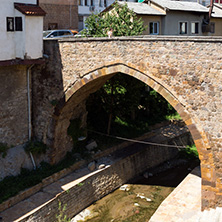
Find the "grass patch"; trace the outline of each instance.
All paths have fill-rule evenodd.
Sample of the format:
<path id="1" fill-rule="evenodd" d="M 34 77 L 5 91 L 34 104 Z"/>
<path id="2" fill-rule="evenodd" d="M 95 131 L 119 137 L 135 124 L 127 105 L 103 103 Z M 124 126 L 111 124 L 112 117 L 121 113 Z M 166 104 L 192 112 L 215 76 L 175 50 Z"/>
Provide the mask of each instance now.
<path id="1" fill-rule="evenodd" d="M 180 149 L 179 153 L 179 157 L 182 158 L 192 160 L 199 160 L 199 157 L 198 152 L 194 143 L 193 145 L 189 146 L 186 147 L 188 148 Z"/>
<path id="2" fill-rule="evenodd" d="M 62 208 L 62 205 L 60 201 L 59 204 L 58 209 L 59 213 L 60 214 L 56 215 L 57 222 L 70 222 L 71 220 L 69 217 L 68 219 L 65 213 L 67 206 L 67 204 L 65 204 Z"/>
<path id="3" fill-rule="evenodd" d="M 165 119 L 169 121 L 172 120 L 182 120 L 182 119 L 178 113 L 176 112 L 177 113 L 167 115 L 166 114 Z"/>
<path id="4" fill-rule="evenodd" d="M 47 148 L 48 149 L 47 145 L 40 141 L 30 141 L 26 144 L 25 149 L 25 150 L 27 153 L 32 152 L 30 153 L 38 155 L 46 153 Z"/>

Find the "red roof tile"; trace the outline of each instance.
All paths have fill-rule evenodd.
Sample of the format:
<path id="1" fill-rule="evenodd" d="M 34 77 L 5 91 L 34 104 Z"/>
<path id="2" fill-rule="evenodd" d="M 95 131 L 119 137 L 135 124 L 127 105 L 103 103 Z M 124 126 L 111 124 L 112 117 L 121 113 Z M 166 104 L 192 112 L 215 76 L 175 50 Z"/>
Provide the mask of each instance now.
<path id="1" fill-rule="evenodd" d="M 32 4 L 15 3 L 14 3 L 14 7 L 23 14 L 27 15 L 28 16 L 45 16 L 46 13 L 40 6 Z"/>

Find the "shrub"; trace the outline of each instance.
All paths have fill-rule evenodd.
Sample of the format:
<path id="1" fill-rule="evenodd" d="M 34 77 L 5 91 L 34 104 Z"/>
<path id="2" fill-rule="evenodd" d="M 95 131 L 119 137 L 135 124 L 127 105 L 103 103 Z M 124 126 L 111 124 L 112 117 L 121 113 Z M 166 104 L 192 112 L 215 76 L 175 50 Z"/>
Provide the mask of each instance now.
<path id="1" fill-rule="evenodd" d="M 41 154 L 46 153 L 47 148 L 48 149 L 47 145 L 40 141 L 30 141 L 26 144 L 25 149 L 25 150 L 27 153 L 30 152 L 33 154 L 37 154 L 37 155 Z"/>
<path id="2" fill-rule="evenodd" d="M 198 152 L 195 145 L 191 145 L 193 146 L 187 146 L 187 148 L 181 149 L 179 153 L 180 157 L 187 159 L 194 159 L 199 160 L 199 157 Z"/>

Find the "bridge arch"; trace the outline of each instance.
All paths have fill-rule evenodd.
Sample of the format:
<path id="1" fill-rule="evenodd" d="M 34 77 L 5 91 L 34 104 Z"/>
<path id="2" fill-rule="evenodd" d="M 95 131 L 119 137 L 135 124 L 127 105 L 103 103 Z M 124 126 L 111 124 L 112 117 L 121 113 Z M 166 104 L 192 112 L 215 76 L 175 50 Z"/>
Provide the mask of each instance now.
<path id="1" fill-rule="evenodd" d="M 138 66 L 130 63 L 126 63 L 119 61 L 115 61 L 104 64 L 103 66 L 87 72 L 80 78 L 76 81 L 73 84 L 65 93 L 63 98 L 59 102 L 55 108 L 54 117 L 56 122 L 54 132 L 54 147 L 55 151 L 53 157 L 56 161 L 56 153 L 57 147 L 62 147 L 64 143 L 61 137 L 61 129 L 67 131 L 69 124 L 69 119 L 65 118 L 64 113 L 69 113 L 67 106 L 68 102 L 76 107 L 80 101 L 75 99 L 82 96 L 81 90 L 88 89 L 83 92 L 88 97 L 89 94 L 96 91 L 96 90 L 89 89 L 91 84 L 96 81 L 98 81 L 97 87 L 101 87 L 105 82 L 107 80 L 117 73 L 121 73 L 129 75 L 145 83 L 149 86 L 155 90 L 167 100 L 174 108 L 179 114 L 187 126 L 191 134 L 196 145 L 201 163 L 202 184 L 208 186 L 214 184 L 215 172 L 214 168 L 209 169 L 209 166 L 214 166 L 213 156 L 210 148 L 209 142 L 205 133 L 198 122 L 198 118 L 190 115 L 185 106 L 185 105 L 180 102 L 176 93 L 172 91 L 172 89 L 156 77 L 146 72 L 146 67 L 144 63 L 142 63 Z M 202 185 L 202 191 L 204 191 L 204 187 Z M 86 91 L 90 91 L 87 95 Z"/>

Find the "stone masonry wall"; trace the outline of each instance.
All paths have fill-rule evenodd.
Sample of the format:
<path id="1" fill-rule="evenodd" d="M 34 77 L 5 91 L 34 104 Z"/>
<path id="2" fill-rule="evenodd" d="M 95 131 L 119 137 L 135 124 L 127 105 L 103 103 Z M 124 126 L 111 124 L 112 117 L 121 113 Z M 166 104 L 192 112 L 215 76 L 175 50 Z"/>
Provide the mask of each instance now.
<path id="1" fill-rule="evenodd" d="M 0 142 L 5 143 L 9 146 L 15 146 L 23 143 L 28 140 L 28 118 L 27 95 L 27 87 L 26 66 L 1 66 L 0 69 L 0 129 Z"/>
<path id="2" fill-rule="evenodd" d="M 160 37 L 126 37 L 118 38 L 68 39 L 57 41 L 53 40 L 45 41 L 45 54 L 49 55 L 49 59 L 47 65 L 35 72 L 35 76 L 47 76 L 47 82 L 41 85 L 41 89 L 51 92 L 48 96 L 53 96 L 53 100 L 59 102 L 50 110 L 44 110 L 45 101 L 36 104 L 42 112 L 34 114 L 34 121 L 36 126 L 40 125 L 47 130 L 37 132 L 39 136 L 47 140 L 51 141 L 52 153 L 52 161 L 58 162 L 60 156 L 60 150 L 64 150 L 63 141 L 59 139 L 59 135 L 67 133 L 67 122 L 70 117 L 69 110 L 74 110 L 78 102 L 87 97 L 91 92 L 95 91 L 108 79 L 117 72 L 130 75 L 141 80 L 153 88 L 172 104 L 181 116 L 187 125 L 191 133 L 197 147 L 201 161 L 203 201 L 203 208 L 208 207 L 214 207 L 217 205 L 222 205 L 222 172 L 221 144 L 222 140 L 222 103 L 221 99 L 222 89 L 221 85 L 222 79 L 222 66 L 221 62 L 222 56 L 221 51 L 222 39 L 218 38 L 200 37 Z M 51 76 L 55 76 L 57 80 L 62 81 L 55 81 Z M 52 54 L 52 49 L 57 52 Z M 40 120 L 42 115 L 46 116 Z"/>

